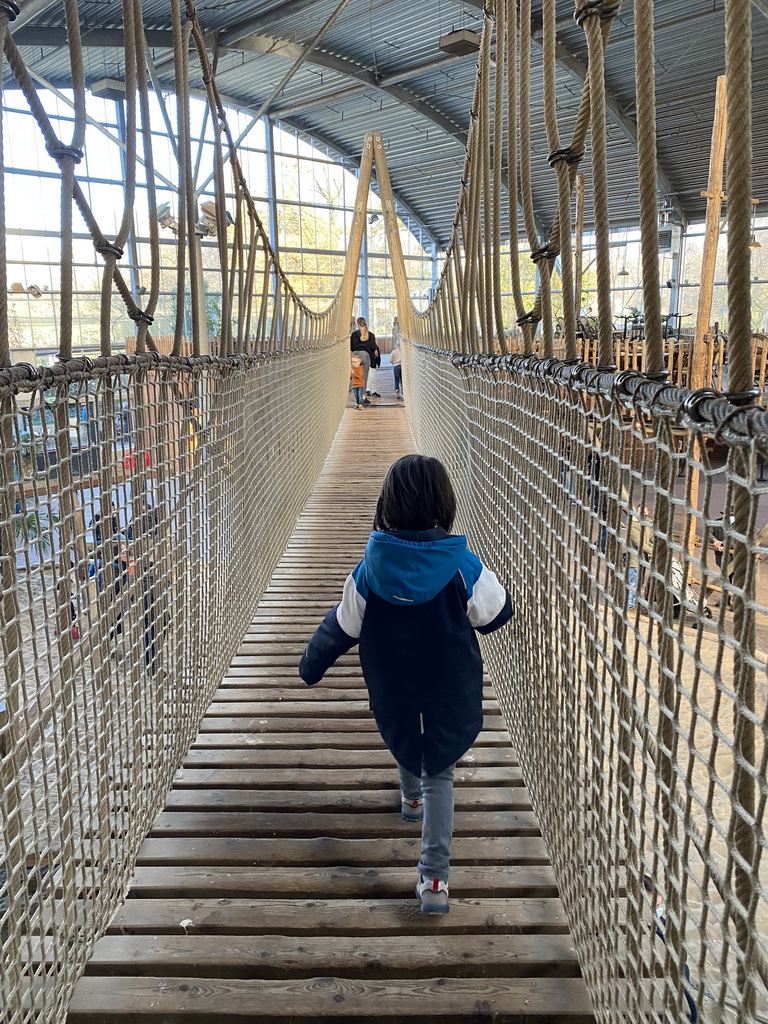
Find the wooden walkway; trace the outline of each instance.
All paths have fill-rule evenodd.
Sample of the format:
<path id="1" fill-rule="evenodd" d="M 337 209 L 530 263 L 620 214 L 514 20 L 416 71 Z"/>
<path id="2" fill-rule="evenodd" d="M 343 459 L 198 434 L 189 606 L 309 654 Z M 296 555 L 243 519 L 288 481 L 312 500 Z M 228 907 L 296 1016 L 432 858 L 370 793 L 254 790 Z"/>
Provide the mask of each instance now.
<path id="1" fill-rule="evenodd" d="M 323 684 L 310 690 L 298 679 L 296 666 L 304 644 L 323 614 L 338 600 L 343 580 L 362 553 L 382 475 L 392 460 L 414 448 L 405 412 L 391 406 L 347 412 L 322 475 L 228 673 L 177 776 L 166 806 L 141 849 L 130 896 L 99 943 L 70 1005 L 69 1024 L 303 1022 L 439 1021 L 443 1022 L 592 1022 L 593 1018 L 551 868 L 497 705 L 488 689 L 486 729 L 457 769 L 456 826 L 452 854 L 450 915 L 437 919 L 420 914 L 413 893 L 420 827 L 400 820 L 396 772 L 370 715 L 355 650 L 343 658 Z"/>

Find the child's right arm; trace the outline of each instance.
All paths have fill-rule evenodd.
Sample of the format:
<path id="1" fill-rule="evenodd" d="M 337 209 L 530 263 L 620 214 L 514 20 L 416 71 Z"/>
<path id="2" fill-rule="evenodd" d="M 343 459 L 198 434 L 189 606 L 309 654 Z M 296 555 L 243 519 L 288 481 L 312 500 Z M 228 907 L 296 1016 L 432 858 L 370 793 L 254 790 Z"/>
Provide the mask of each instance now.
<path id="1" fill-rule="evenodd" d="M 302 656 L 299 667 L 299 675 L 307 685 L 314 685 L 320 682 L 326 672 L 340 657 L 354 646 L 359 640 L 366 603 L 367 591 L 364 562 L 360 562 L 345 582 L 341 602 L 328 612 L 310 640 Z"/>

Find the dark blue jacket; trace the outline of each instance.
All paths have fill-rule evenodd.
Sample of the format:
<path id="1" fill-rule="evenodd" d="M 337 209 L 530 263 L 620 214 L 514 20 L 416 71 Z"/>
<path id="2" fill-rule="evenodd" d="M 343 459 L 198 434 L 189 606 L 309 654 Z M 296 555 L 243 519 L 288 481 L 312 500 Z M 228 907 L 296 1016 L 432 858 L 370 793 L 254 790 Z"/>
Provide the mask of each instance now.
<path id="1" fill-rule="evenodd" d="M 329 611 L 308 644 L 298 669 L 302 679 L 309 685 L 317 684 L 337 658 L 359 642 L 360 660 L 373 711 L 381 736 L 398 762 L 414 774 L 438 774 L 462 756 L 473 743 L 482 727 L 482 661 L 475 630 L 486 634 L 506 623 L 512 615 L 509 592 L 467 547 L 466 538 L 437 529 L 421 532 L 372 532 L 363 558 L 346 580 L 341 602 Z"/>

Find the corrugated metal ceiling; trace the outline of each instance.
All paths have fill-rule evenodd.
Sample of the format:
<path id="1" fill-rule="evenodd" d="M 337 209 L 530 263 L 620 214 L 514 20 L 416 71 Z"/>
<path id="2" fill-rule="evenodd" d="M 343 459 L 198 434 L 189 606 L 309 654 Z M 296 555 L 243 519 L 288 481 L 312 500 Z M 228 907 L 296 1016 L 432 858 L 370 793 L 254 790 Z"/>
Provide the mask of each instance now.
<path id="1" fill-rule="evenodd" d="M 272 116 L 356 160 L 366 130 L 382 130 L 387 140 L 392 180 L 398 194 L 442 246 L 447 241 L 453 219 L 475 73 L 475 56 L 449 60 L 438 48 L 439 35 L 454 28 L 481 26 L 483 0 L 352 0 L 275 103 Z M 674 198 L 688 218 L 699 219 L 703 214 L 716 80 L 724 69 L 723 0 L 655 0 L 659 159 Z M 204 0 L 196 6 L 201 23 L 228 48 L 219 58 L 218 81 L 221 92 L 251 109 L 260 106 L 290 65 L 291 57 L 263 52 L 269 38 L 306 46 L 334 9 L 339 0 Z M 620 117 L 608 118 L 609 152 L 614 224 L 637 221 L 636 148 L 626 134 L 635 112 L 633 5 L 626 1 L 613 27 L 607 55 L 606 83 Z M 57 2 L 17 34 L 26 60 L 47 79 L 65 85 L 68 74 L 67 51 L 39 30 L 63 27 L 63 3 Z M 546 226 L 552 221 L 555 207 L 554 175 L 547 164 L 541 105 L 541 49 L 533 45 L 534 194 L 538 218 Z M 755 197 L 768 202 L 768 79 L 756 63 L 754 96 L 755 138 Z M 573 0 L 558 0 L 558 42 L 584 68 L 588 62 L 584 34 L 572 19 Z M 562 65 L 557 72 L 562 138 L 567 139 L 575 117 L 580 89 L 579 75 Z M 120 28 L 120 5 L 87 0 L 81 4 L 81 25 L 88 30 Z M 120 49 L 96 45 L 85 51 L 88 78 L 120 77 Z M 162 33 L 170 28 L 168 0 L 144 0 L 145 28 Z M 171 85 L 170 52 L 159 36 L 151 47 L 163 81 Z M 768 19 L 754 10 L 755 54 L 764 52 L 768 43 Z M 540 20 L 540 4 L 533 0 L 535 26 Z M 589 181 L 589 153 L 582 165 Z"/>

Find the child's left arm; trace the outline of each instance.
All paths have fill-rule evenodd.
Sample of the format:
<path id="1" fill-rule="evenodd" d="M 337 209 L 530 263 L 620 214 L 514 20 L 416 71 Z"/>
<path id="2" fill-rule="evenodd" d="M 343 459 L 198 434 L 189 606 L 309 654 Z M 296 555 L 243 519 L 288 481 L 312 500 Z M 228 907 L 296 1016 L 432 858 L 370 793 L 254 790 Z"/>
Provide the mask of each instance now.
<path id="1" fill-rule="evenodd" d="M 344 654 L 358 642 L 361 630 L 367 592 L 364 582 L 365 574 L 364 565 L 361 561 L 345 582 L 341 601 L 328 612 L 308 643 L 299 665 L 299 675 L 306 684 L 313 685 L 320 682 L 328 669 Z"/>
<path id="2" fill-rule="evenodd" d="M 510 593 L 500 582 L 494 573 L 490 570 L 473 554 L 468 552 L 467 564 L 462 572 L 467 590 L 467 614 L 471 625 L 480 633 L 487 634 L 494 631 L 507 623 L 513 615 Z"/>

